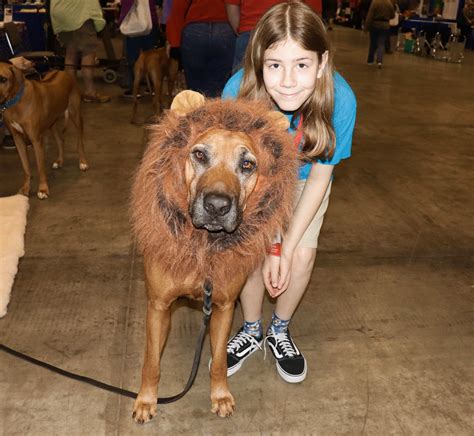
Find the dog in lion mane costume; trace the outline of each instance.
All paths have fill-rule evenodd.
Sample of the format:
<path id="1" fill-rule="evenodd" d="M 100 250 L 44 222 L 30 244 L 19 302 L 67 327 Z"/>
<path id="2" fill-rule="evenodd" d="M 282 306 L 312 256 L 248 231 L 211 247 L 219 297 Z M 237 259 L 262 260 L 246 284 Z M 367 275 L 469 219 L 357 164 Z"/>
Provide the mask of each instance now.
<path id="1" fill-rule="evenodd" d="M 182 277 L 192 275 L 212 280 L 215 290 L 220 288 L 228 275 L 236 272 L 236 268 L 249 273 L 262 259 L 275 234 L 284 230 L 293 209 L 293 189 L 287 188 L 294 185 L 297 161 L 293 141 L 287 132 L 275 126 L 269 116 L 269 109 L 266 104 L 253 101 L 227 101 L 216 99 L 181 116 L 171 109 L 159 123 L 150 127 L 150 140 L 134 184 L 132 199 L 132 219 L 134 230 L 143 253 L 148 256 L 157 258 L 161 264 L 175 276 Z M 233 131 L 244 132 L 252 138 L 258 150 L 258 182 L 247 204 L 239 227 L 232 233 L 220 232 L 215 234 L 193 226 L 188 211 L 187 187 L 185 181 L 185 163 L 190 147 L 198 136 L 207 130 L 216 127 Z"/>
<path id="2" fill-rule="evenodd" d="M 192 91 L 183 91 L 174 99 L 170 109 L 156 124 L 149 127 L 149 142 L 133 184 L 131 207 L 132 226 L 144 256 L 146 285 L 148 298 L 147 321 L 147 346 L 140 390 L 134 406 L 134 419 L 140 423 L 146 422 L 156 415 L 156 398 L 159 380 L 160 356 L 168 333 L 171 303 L 180 296 L 201 299 L 204 281 L 213 283 L 213 308 L 210 325 L 212 359 L 211 374 L 211 395 L 212 411 L 221 416 L 231 416 L 234 406 L 234 400 L 228 389 L 225 346 L 230 330 L 234 305 L 247 276 L 261 263 L 275 235 L 286 230 L 293 208 L 293 201 L 297 170 L 297 151 L 287 130 L 289 122 L 281 112 L 273 111 L 264 102 L 244 101 L 205 100 L 203 96 Z M 227 186 L 239 193 L 232 201 L 235 225 L 228 231 L 227 227 L 196 226 L 196 192 L 211 179 L 217 187 Z M 217 157 L 205 161 L 203 152 L 198 149 L 199 163 L 193 153 L 202 145 L 212 147 L 212 151 Z M 199 181 L 190 183 L 196 174 L 200 175 Z M 221 207 L 220 196 L 215 204 L 210 206 Z M 246 160 L 242 160 L 245 153 L 251 156 Z M 212 168 L 213 176 L 205 178 Z M 248 167 L 250 176 L 242 171 Z M 218 158 L 219 165 L 212 165 Z"/>

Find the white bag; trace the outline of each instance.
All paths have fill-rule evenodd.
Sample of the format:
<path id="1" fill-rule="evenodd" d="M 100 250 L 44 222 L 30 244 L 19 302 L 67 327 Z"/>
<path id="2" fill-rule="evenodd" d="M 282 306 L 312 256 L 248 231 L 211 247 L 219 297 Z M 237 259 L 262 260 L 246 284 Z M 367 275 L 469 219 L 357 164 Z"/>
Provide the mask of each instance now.
<path id="1" fill-rule="evenodd" d="M 149 4 L 149 0 L 135 0 L 133 6 L 123 20 L 120 26 L 120 30 L 123 35 L 130 37 L 134 37 L 148 35 L 152 29 L 152 22 Z"/>
<path id="2" fill-rule="evenodd" d="M 390 27 L 395 27 L 399 25 L 399 21 L 400 11 L 397 3 L 395 6 L 395 14 L 394 18 L 390 19 L 389 22 Z"/>

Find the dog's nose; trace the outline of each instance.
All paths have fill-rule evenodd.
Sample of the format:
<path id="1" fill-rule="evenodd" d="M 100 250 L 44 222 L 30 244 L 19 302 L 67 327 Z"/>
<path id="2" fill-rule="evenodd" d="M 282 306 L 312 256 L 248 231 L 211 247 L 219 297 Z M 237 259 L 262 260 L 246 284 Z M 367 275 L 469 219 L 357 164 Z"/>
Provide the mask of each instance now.
<path id="1" fill-rule="evenodd" d="M 204 208 L 209 215 L 214 216 L 223 216 L 227 214 L 230 210 L 231 206 L 231 200 L 228 196 L 220 194 L 210 193 L 205 195 L 204 200 Z"/>

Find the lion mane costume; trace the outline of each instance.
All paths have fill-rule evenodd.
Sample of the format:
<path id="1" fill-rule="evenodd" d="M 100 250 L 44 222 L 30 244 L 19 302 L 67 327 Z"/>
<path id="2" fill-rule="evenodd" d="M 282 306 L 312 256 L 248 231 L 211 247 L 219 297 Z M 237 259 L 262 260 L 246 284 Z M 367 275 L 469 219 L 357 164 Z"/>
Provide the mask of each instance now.
<path id="1" fill-rule="evenodd" d="M 148 145 L 134 182 L 131 207 L 132 223 L 140 248 L 147 257 L 153 258 L 174 275 L 180 277 L 193 276 L 211 280 L 217 292 L 229 275 L 236 271 L 251 272 L 262 260 L 275 235 L 286 230 L 293 207 L 294 184 L 296 180 L 296 148 L 290 135 L 276 126 L 272 119 L 272 113 L 266 104 L 253 101 L 226 101 L 217 100 L 206 100 L 205 104 L 184 114 L 171 110 L 157 124 L 150 127 L 150 136 Z M 233 233 L 220 232 L 214 233 L 193 227 L 188 210 L 188 192 L 185 179 L 185 162 L 196 137 L 211 128 L 218 128 L 247 133 L 254 142 L 258 163 L 258 180 L 254 190 L 248 199 L 240 225 Z"/>

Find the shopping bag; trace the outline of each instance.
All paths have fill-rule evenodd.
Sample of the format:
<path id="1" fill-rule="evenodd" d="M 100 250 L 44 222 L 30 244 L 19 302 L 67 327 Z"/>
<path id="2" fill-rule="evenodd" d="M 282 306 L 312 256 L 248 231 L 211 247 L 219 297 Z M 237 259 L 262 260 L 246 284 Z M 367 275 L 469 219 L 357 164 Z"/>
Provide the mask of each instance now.
<path id="1" fill-rule="evenodd" d="M 148 35 L 152 29 L 152 23 L 149 5 L 149 0 L 135 0 L 133 6 L 123 20 L 120 26 L 120 30 L 123 35 L 130 37 L 134 37 Z"/>
<path id="2" fill-rule="evenodd" d="M 390 27 L 395 27 L 399 25 L 399 21 L 400 11 L 398 5 L 395 5 L 395 14 L 394 18 L 390 19 L 389 22 Z"/>

